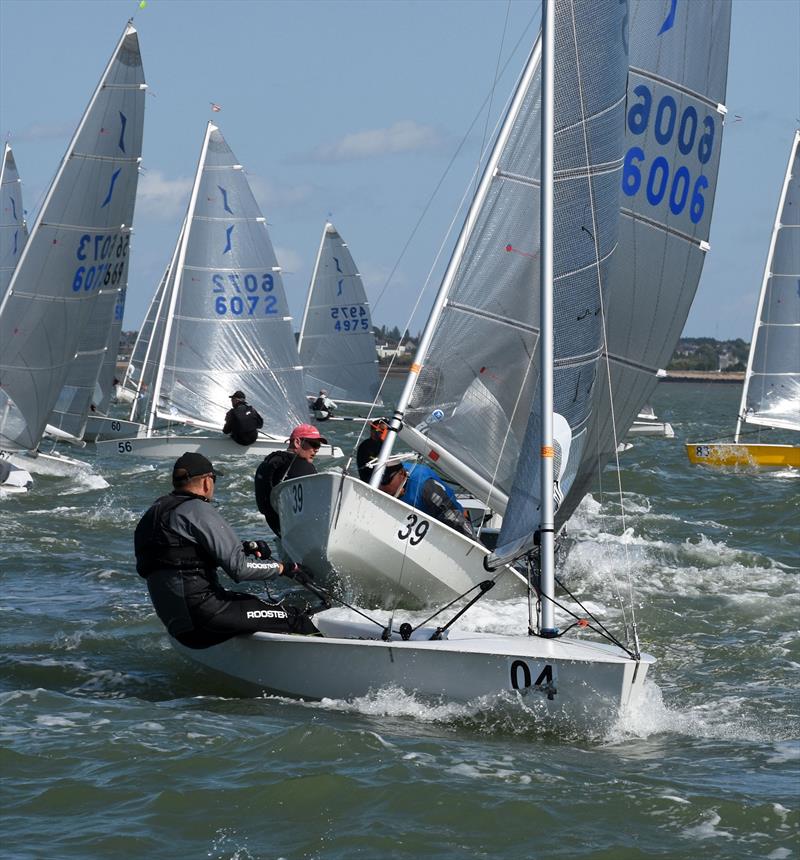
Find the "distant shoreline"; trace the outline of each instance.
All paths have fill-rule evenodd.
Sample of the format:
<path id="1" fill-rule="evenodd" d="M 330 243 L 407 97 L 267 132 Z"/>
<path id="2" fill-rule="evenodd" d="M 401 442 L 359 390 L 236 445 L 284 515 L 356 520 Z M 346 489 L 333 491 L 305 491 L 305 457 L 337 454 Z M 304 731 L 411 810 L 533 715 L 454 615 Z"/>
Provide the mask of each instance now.
<path id="1" fill-rule="evenodd" d="M 745 375 L 744 372 L 691 371 L 686 370 L 684 371 L 667 371 L 667 375 L 660 380 L 664 382 L 700 382 L 723 383 L 742 383 Z"/>

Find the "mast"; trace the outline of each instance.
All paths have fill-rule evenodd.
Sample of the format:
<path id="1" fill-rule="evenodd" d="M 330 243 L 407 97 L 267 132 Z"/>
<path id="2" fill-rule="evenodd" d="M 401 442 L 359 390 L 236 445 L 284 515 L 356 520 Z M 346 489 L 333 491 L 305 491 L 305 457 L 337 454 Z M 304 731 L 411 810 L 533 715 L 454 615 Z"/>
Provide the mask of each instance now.
<path id="1" fill-rule="evenodd" d="M 540 636 L 555 637 L 553 601 L 554 593 L 554 508 L 553 475 L 554 450 L 553 445 L 553 210 L 554 66 L 554 10 L 552 0 L 543 0 L 542 13 L 542 32 L 541 169 L 542 191 L 540 198 L 541 256 L 540 279 L 540 335 L 539 342 L 541 377 L 540 381 L 541 443 L 540 495 L 541 501 L 540 542 L 540 559 L 541 563 L 540 588 L 543 597 Z"/>
<path id="2" fill-rule="evenodd" d="M 771 238 L 763 275 L 758 305 L 756 312 L 740 406 L 738 414 L 734 442 L 738 445 L 742 423 L 746 423 L 746 411 L 749 386 L 752 375 L 752 367 L 758 333 L 761 326 L 761 319 L 766 292 L 772 272 L 773 257 L 779 229 L 781 228 L 781 221 L 793 165 L 800 140 L 800 130 L 796 130 L 782 187 L 772 231 Z"/>
<path id="3" fill-rule="evenodd" d="M 163 378 L 164 367 L 167 354 L 180 282 L 182 277 L 187 248 L 191 222 L 195 208 L 211 133 L 218 130 L 214 123 L 208 122 L 188 209 L 181 238 L 178 242 L 172 264 L 173 287 L 170 297 L 170 301 L 165 322 L 164 335 L 157 373 L 151 396 L 147 435 L 150 438 L 157 411 L 157 405 Z"/>
<path id="4" fill-rule="evenodd" d="M 423 333 L 403 390 L 389 424 L 389 431 L 382 447 L 370 481 L 371 486 L 378 487 L 386 462 L 391 454 L 395 441 L 403 423 L 403 418 L 426 359 L 438 322 L 447 303 L 448 295 L 460 265 L 463 254 L 493 180 L 497 167 L 539 61 L 540 49 L 538 41 L 531 52 L 518 84 L 511 103 L 466 218 Z"/>
<path id="5" fill-rule="evenodd" d="M 326 222 L 324 226 L 317 255 L 308 290 L 297 345 L 298 355 L 302 345 L 308 313 L 310 308 L 313 290 L 315 285 L 326 236 L 329 231 L 329 227 L 332 231 L 333 226 L 330 222 Z"/>

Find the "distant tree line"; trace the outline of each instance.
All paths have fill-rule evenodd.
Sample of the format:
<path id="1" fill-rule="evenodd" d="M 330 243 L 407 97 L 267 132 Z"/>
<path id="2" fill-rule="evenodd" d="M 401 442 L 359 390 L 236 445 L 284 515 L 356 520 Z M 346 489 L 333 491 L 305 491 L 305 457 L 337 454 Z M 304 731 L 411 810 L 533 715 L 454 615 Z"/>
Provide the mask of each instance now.
<path id="1" fill-rule="evenodd" d="M 749 344 L 741 339 L 719 341 L 709 337 L 681 338 L 671 359 L 667 366 L 666 370 L 686 370 L 736 372 L 745 370 L 749 351 Z M 383 325 L 373 327 L 376 345 L 395 349 L 401 344 L 405 346 L 406 351 L 392 359 L 395 366 L 402 366 L 410 364 L 421 333 L 411 336 L 408 330 L 400 330 L 398 326 L 390 327 Z M 130 356 L 138 331 L 122 331 L 119 349 L 119 356 Z M 386 358 L 381 362 L 389 362 Z"/>
<path id="2" fill-rule="evenodd" d="M 700 338 L 681 338 L 670 361 L 667 366 L 666 370 L 685 370 L 739 372 L 746 370 L 749 349 L 749 344 L 741 339 L 719 341 L 714 338 L 702 337 Z"/>

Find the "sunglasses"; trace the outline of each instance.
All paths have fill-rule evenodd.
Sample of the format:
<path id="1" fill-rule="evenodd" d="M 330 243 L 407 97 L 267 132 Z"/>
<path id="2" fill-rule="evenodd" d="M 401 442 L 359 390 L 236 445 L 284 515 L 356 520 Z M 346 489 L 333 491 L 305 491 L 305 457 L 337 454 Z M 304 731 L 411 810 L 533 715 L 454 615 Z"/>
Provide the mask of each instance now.
<path id="1" fill-rule="evenodd" d="M 302 439 L 301 444 L 303 448 L 318 450 L 321 446 L 321 442 L 317 440 Z"/>

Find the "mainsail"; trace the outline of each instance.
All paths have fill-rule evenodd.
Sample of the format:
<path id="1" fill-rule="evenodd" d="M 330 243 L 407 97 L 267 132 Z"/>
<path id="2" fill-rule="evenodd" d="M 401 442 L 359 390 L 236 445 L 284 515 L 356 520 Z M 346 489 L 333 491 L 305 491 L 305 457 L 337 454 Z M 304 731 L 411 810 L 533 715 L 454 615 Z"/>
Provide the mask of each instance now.
<path id="1" fill-rule="evenodd" d="M 241 166 L 215 124 L 208 123 L 188 211 L 164 289 L 164 329 L 151 401 L 150 428 L 156 418 L 221 430 L 232 392 L 240 388 L 263 416 L 265 432 L 285 435 L 307 414 L 300 364 L 279 268 L 266 226 Z"/>
<path id="2" fill-rule="evenodd" d="M 563 524 L 595 481 L 600 469 L 611 457 L 657 384 L 659 368 L 665 367 L 680 336 L 700 280 L 708 244 L 721 149 L 728 62 L 731 6 L 727 0 L 697 0 L 677 4 L 672 0 L 632 0 L 629 26 L 630 68 L 625 119 L 625 157 L 621 180 L 622 200 L 619 244 L 612 261 L 610 297 L 604 308 L 608 364 L 602 362 L 583 460 L 571 491 L 557 510 L 556 525 Z"/>
<path id="3" fill-rule="evenodd" d="M 37 447 L 101 289 L 127 282 L 130 237 L 142 141 L 145 87 L 137 31 L 128 24 L 93 95 L 40 210 L 0 308 L 0 448 L 15 450 Z"/>
<path id="4" fill-rule="evenodd" d="M 298 344 L 301 363 L 304 369 L 306 393 L 315 395 L 323 388 L 334 401 L 372 404 L 379 390 L 378 363 L 369 305 L 362 280 L 348 247 L 332 223 L 327 222 L 324 227 L 305 308 Z"/>
<path id="5" fill-rule="evenodd" d="M 28 236 L 22 200 L 21 183 L 11 146 L 6 142 L 0 169 L 0 301 L 5 293 Z"/>
<path id="6" fill-rule="evenodd" d="M 736 433 L 737 443 L 743 423 L 800 431 L 800 131 L 796 131 L 794 137 L 771 238 L 760 294 Z"/>

